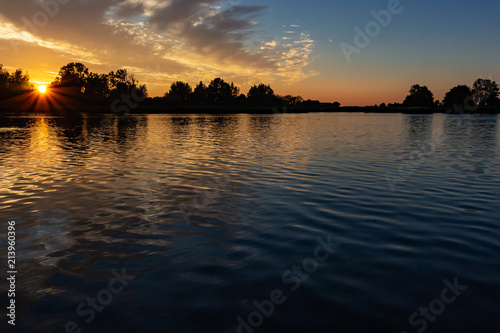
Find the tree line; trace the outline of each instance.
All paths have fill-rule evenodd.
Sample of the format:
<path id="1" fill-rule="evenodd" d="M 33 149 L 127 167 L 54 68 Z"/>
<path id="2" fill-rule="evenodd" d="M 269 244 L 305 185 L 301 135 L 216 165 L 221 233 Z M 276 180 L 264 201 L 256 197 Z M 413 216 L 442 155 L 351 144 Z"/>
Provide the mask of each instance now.
<path id="1" fill-rule="evenodd" d="M 10 73 L 4 69 L 2 64 L 0 64 L 0 100 L 14 97 L 33 90 L 34 86 L 30 82 L 30 78 L 28 73 L 23 73 L 23 69 L 17 69 L 14 73 Z"/>
<path id="2" fill-rule="evenodd" d="M 69 96 L 76 104 L 89 105 L 108 105 L 117 100 L 126 100 L 126 96 L 140 96 L 141 101 L 147 99 L 146 105 L 158 107 L 179 106 L 183 105 L 192 106 L 206 105 L 217 106 L 256 106 L 261 107 L 300 106 L 309 107 L 323 105 L 317 101 L 305 100 L 300 96 L 286 95 L 282 96 L 275 93 L 270 85 L 262 83 L 250 87 L 249 91 L 245 94 L 232 82 L 228 82 L 221 78 L 215 78 L 206 84 L 201 81 L 193 88 L 189 83 L 178 81 L 172 83 L 169 90 L 161 97 L 147 98 L 148 93 L 146 85 L 141 85 L 125 68 L 105 74 L 92 73 L 84 64 L 72 62 L 60 68 L 57 78 L 48 86 L 50 90 Z M 382 104 L 375 107 L 443 107 L 461 111 L 477 106 L 500 107 L 499 86 L 495 81 L 479 78 L 470 87 L 466 85 L 458 85 L 446 93 L 442 102 L 435 100 L 434 96 L 427 86 L 416 84 L 411 87 L 409 93 L 402 103 Z M 36 88 L 30 82 L 28 73 L 23 73 L 23 69 L 18 69 L 13 73 L 6 72 L 0 64 L 0 99 L 5 99 L 31 92 Z M 322 104 L 334 107 L 340 107 L 340 102 Z"/>
<path id="3" fill-rule="evenodd" d="M 129 96 L 132 94 L 139 95 L 145 98 L 147 97 L 147 90 L 146 85 L 140 85 L 133 75 L 128 72 L 127 69 L 121 69 L 105 74 L 101 74 L 90 72 L 88 68 L 81 63 L 69 63 L 61 68 L 55 80 L 49 85 L 49 89 L 61 92 L 76 98 L 92 102 L 118 99 L 124 96 Z"/>
<path id="4" fill-rule="evenodd" d="M 273 106 L 282 105 L 295 106 L 310 103 L 311 101 L 306 101 L 300 96 L 295 96 L 289 95 L 281 96 L 276 94 L 270 85 L 261 83 L 257 85 L 253 85 L 246 94 L 240 93 L 240 88 L 235 86 L 233 82 L 227 82 L 221 78 L 214 78 L 207 86 L 201 81 L 196 85 L 194 89 L 187 83 L 181 81 L 173 82 L 170 88 L 162 97 L 166 102 L 171 104 L 214 105 L 234 105 L 234 104 L 250 106 Z"/>
<path id="5" fill-rule="evenodd" d="M 390 107 L 443 107 L 457 112 L 466 111 L 478 106 L 485 107 L 496 107 L 500 106 L 499 91 L 499 86 L 496 82 L 489 79 L 478 78 L 470 87 L 466 85 L 458 85 L 452 88 L 446 93 L 442 102 L 434 99 L 434 96 L 427 86 L 422 86 L 418 84 L 412 86 L 403 103 L 395 103 L 387 105 Z M 382 107 L 386 106 L 383 102 Z"/>
<path id="6" fill-rule="evenodd" d="M 156 106 L 179 105 L 195 105 L 262 106 L 289 106 L 306 105 L 314 103 L 310 100 L 306 101 L 300 96 L 287 95 L 283 96 L 277 95 L 269 85 L 262 83 L 251 87 L 247 94 L 240 93 L 240 89 L 232 82 L 227 82 L 219 77 L 212 80 L 207 85 L 200 81 L 193 89 L 189 83 L 178 81 L 172 83 L 170 89 L 161 97 L 149 98 L 147 104 Z M 115 100 L 123 100 L 124 96 L 141 96 L 142 100 L 148 97 L 147 85 L 140 85 L 133 75 L 125 69 L 121 69 L 105 74 L 92 73 L 84 64 L 72 62 L 60 68 L 57 78 L 47 86 L 52 91 L 69 96 L 80 104 L 111 103 Z M 3 81 L 0 81 L 0 97 L 12 97 L 7 91 L 15 91 L 17 95 L 35 90 L 33 85 L 29 83 L 29 76 L 23 76 L 20 68 L 14 75 L 2 70 L 0 80 L 5 76 L 9 85 L 2 85 Z M 23 82 L 23 86 L 17 82 Z"/>

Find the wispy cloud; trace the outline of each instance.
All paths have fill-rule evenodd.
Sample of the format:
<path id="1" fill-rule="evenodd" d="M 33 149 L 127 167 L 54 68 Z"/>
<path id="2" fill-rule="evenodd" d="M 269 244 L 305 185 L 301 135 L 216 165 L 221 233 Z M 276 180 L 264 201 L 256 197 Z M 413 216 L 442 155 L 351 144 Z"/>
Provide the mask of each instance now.
<path id="1" fill-rule="evenodd" d="M 165 85 L 176 79 L 192 80 L 206 79 L 213 75 L 222 75 L 238 83 L 247 83 L 256 78 L 266 80 L 297 81 L 315 73 L 303 71 L 305 67 L 313 61 L 312 54 L 315 43 L 307 33 L 296 32 L 298 25 L 287 26 L 283 36 L 269 37 L 269 32 L 258 23 L 259 17 L 266 13 L 267 6 L 234 5 L 235 1 L 215 0 L 87 0 L 70 2 L 59 6 L 57 14 L 48 18 L 47 24 L 33 28 L 25 22 L 31 22 L 36 14 L 44 11 L 37 1 L 15 1 L 3 2 L 0 8 L 0 39 L 15 42 L 21 46 L 26 45 L 52 50 L 69 58 L 104 67 L 132 67 L 139 77 L 143 76 L 159 85 L 165 80 Z"/>

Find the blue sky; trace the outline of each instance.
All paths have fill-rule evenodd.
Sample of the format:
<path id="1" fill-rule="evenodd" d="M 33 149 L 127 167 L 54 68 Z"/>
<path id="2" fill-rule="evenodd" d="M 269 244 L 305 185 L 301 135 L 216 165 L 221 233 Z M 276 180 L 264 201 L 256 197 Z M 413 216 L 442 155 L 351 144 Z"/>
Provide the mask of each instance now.
<path id="1" fill-rule="evenodd" d="M 320 73 L 314 79 L 323 83 L 331 82 L 332 86 L 339 91 L 338 99 L 348 99 L 347 104 L 357 104 L 356 94 L 363 93 L 363 89 L 356 91 L 356 85 L 362 86 L 364 78 L 372 84 L 378 77 L 382 89 L 371 89 L 369 97 L 364 104 L 372 104 L 404 97 L 412 82 L 426 84 L 433 89 L 436 98 L 441 99 L 443 94 L 455 84 L 471 84 L 478 76 L 499 78 L 500 45 L 499 41 L 500 23 L 498 16 L 500 12 L 500 3 L 491 1 L 474 2 L 470 1 L 402 1 L 403 12 L 393 16 L 390 24 L 382 30 L 360 54 L 353 55 L 351 64 L 346 63 L 339 45 L 343 42 L 353 44 L 354 27 L 364 28 L 365 24 L 372 20 L 371 11 L 378 11 L 387 8 L 388 1 L 322 1 L 290 2 L 278 0 L 273 2 L 273 9 L 263 20 L 267 26 L 275 26 L 287 22 L 294 22 L 310 33 L 312 39 L 316 42 L 313 56 L 315 60 L 309 67 Z M 353 93 L 344 90 L 341 83 L 345 81 Z M 397 88 L 401 84 L 399 91 L 389 89 Z M 388 91 L 383 91 L 383 86 L 387 86 Z M 376 98 L 378 91 L 381 98 Z M 312 84 L 312 79 L 306 80 Z"/>

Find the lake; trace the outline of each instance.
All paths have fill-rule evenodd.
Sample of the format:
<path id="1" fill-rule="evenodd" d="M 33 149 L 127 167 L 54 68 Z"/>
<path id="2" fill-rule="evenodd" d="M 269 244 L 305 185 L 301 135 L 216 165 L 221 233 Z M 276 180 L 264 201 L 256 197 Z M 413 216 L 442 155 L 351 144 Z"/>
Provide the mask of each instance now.
<path id="1" fill-rule="evenodd" d="M 1 226 L 0 259 L 7 268 L 7 221 L 15 221 L 16 243 L 16 332 L 123 332 L 492 332 L 500 327 L 500 147 L 497 115 L 420 115 L 310 114 L 234 115 L 131 115 L 125 118 L 25 116 L 0 117 Z M 0 284 L 0 304 L 5 308 L 9 303 L 7 282 Z M 2 327 L 10 319 L 2 314 Z"/>

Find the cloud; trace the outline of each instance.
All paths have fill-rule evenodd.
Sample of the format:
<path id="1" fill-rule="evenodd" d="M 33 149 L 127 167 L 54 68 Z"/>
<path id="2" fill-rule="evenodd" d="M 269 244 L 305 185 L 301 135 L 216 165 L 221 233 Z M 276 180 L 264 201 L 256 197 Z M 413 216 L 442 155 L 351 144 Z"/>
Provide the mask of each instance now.
<path id="1" fill-rule="evenodd" d="M 262 50 L 271 49 L 272 49 L 276 48 L 278 44 L 276 40 L 274 40 L 270 42 L 266 42 L 264 46 L 261 47 Z"/>
<path id="2" fill-rule="evenodd" d="M 139 16 L 145 14 L 145 8 L 144 4 L 140 3 L 125 3 L 120 5 L 119 5 L 117 10 L 116 13 L 117 16 L 126 18 Z"/>
<path id="3" fill-rule="evenodd" d="M 206 11 L 211 6 L 221 1 L 217 0 L 173 0 L 164 7 L 163 4 L 159 4 L 154 12 L 148 20 L 162 30 L 166 30 L 174 27 L 179 24 L 183 25 L 192 22 L 202 11 Z"/>
<path id="4" fill-rule="evenodd" d="M 279 41 L 282 36 L 269 36 L 270 32 L 258 24 L 259 17 L 266 13 L 268 6 L 243 6 L 239 0 L 74 0 L 62 5 L 42 7 L 39 1 L 18 0 L 14 1 L 3 1 L 0 10 L 0 40 L 13 42 L 19 48 L 34 47 L 51 50 L 59 54 L 56 60 L 80 61 L 101 68 L 115 69 L 121 67 L 132 68 L 139 78 L 143 77 L 158 84 L 168 86 L 172 80 L 207 80 L 209 75 L 222 76 L 237 83 L 248 83 L 256 79 L 294 81 L 315 74 L 303 71 L 313 60 L 314 41 L 308 36 L 286 32 L 286 45 Z M 52 0 L 44 3 L 57 4 L 56 0 Z M 299 26 L 289 25 L 296 30 Z"/>

